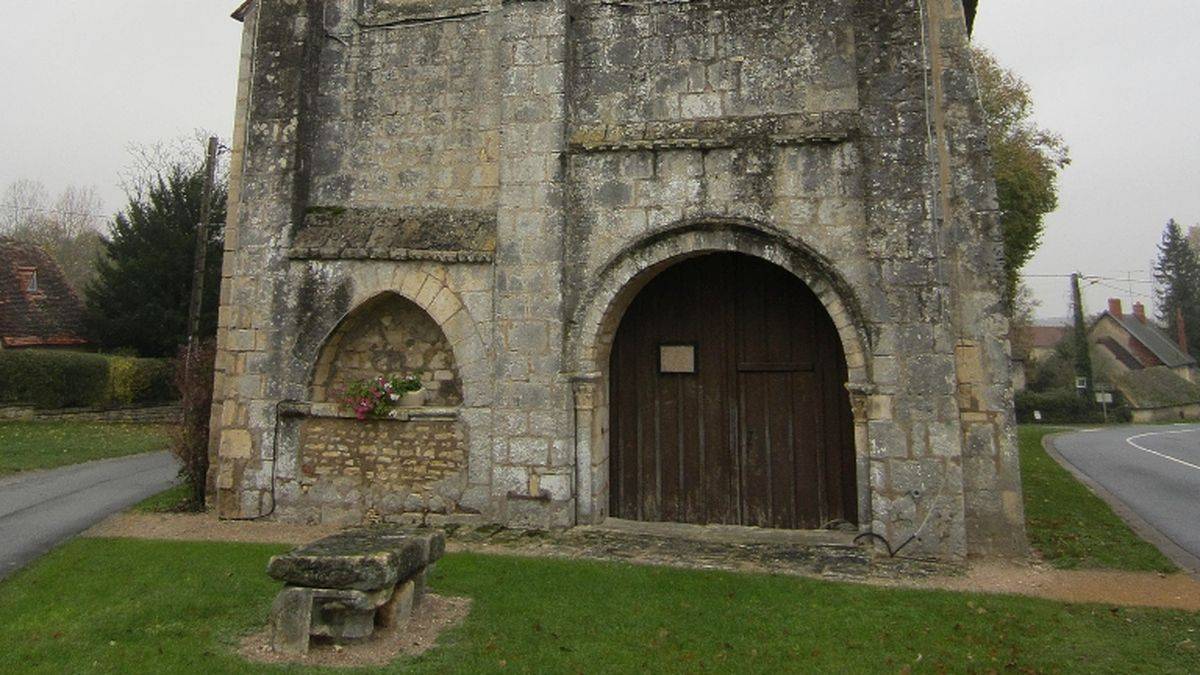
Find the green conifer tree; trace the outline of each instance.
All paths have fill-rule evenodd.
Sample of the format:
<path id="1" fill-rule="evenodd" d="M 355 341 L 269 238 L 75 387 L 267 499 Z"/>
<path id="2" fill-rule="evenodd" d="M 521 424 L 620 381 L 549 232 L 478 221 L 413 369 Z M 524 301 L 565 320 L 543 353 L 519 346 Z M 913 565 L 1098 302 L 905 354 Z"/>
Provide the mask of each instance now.
<path id="1" fill-rule="evenodd" d="M 1155 266 L 1156 293 L 1159 319 L 1168 329 L 1172 338 L 1179 336 L 1180 326 L 1179 320 L 1182 316 L 1190 353 L 1194 355 L 1200 354 L 1200 260 L 1181 228 L 1172 218 L 1165 228 L 1159 248 L 1159 256 Z"/>
<path id="2" fill-rule="evenodd" d="M 203 163 L 177 161 L 143 180 L 130 196 L 127 208 L 117 216 L 105 244 L 106 254 L 98 263 L 97 276 L 87 289 L 87 324 L 93 341 L 104 349 L 131 349 L 143 356 L 175 356 L 178 347 L 185 342 L 197 227 L 200 217 L 204 177 Z M 225 205 L 227 190 L 223 181 L 215 186 L 209 230 L 207 271 L 201 317 L 201 337 L 215 335 L 219 294 Z"/>

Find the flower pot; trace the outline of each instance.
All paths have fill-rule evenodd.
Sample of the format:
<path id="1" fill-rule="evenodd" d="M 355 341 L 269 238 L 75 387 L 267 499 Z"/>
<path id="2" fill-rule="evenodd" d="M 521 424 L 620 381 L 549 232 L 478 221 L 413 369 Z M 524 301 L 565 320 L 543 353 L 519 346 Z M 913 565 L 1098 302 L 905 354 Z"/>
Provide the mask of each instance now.
<path id="1" fill-rule="evenodd" d="M 419 407 L 425 405 L 428 391 L 423 388 L 419 390 L 407 392 L 400 397 L 400 407 Z"/>

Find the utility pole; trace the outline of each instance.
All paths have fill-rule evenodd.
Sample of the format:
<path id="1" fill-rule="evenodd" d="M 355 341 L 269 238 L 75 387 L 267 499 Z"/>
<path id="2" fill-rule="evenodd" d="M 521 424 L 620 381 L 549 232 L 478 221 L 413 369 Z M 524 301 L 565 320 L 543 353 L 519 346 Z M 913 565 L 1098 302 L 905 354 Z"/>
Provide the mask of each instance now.
<path id="1" fill-rule="evenodd" d="M 192 284 L 188 318 L 188 358 L 190 362 L 198 335 L 204 288 L 204 282 L 207 260 L 208 229 L 211 212 L 212 193 L 214 189 L 219 141 L 215 136 L 209 138 L 207 151 L 200 217 L 196 232 L 196 244 L 193 264 Z"/>
<path id="2" fill-rule="evenodd" d="M 197 374 L 196 360 L 207 262 L 208 232 L 220 145 L 217 137 L 209 137 L 207 150 L 200 216 L 200 221 L 197 225 L 187 329 L 187 344 L 184 357 L 182 393 L 183 435 L 189 438 L 197 428 L 206 428 L 205 423 L 209 410 L 195 410 L 197 405 L 204 406 L 203 398 L 194 399 L 197 387 L 194 381 Z M 207 446 L 198 450 L 190 446 L 182 455 L 185 465 L 184 469 L 192 484 L 194 502 L 202 506 L 205 502 L 206 476 L 208 468 Z M 206 430 L 201 437 L 207 438 Z M 188 440 L 185 444 L 192 445 Z"/>
<path id="3" fill-rule="evenodd" d="M 1075 370 L 1077 378 L 1077 387 L 1084 396 L 1090 398 L 1093 389 L 1092 366 L 1090 356 L 1086 322 L 1082 302 L 1082 294 L 1080 286 L 1081 273 L 1076 272 L 1071 275 L 1072 294 L 1075 332 L 1074 340 L 1075 354 Z"/>

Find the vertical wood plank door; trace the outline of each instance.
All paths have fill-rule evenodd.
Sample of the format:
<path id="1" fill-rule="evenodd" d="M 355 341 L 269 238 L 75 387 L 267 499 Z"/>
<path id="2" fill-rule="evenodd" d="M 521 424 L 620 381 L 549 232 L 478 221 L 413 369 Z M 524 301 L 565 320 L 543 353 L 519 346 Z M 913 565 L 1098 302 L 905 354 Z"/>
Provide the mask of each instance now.
<path id="1" fill-rule="evenodd" d="M 856 521 L 855 462 L 845 359 L 834 324 L 812 291 L 791 273 L 770 263 L 741 254 L 719 253 L 689 259 L 663 271 L 640 292 L 624 316 L 615 338 L 610 365 L 610 511 L 614 517 L 633 520 L 713 524 L 735 524 L 784 529 L 815 529 L 834 520 Z"/>

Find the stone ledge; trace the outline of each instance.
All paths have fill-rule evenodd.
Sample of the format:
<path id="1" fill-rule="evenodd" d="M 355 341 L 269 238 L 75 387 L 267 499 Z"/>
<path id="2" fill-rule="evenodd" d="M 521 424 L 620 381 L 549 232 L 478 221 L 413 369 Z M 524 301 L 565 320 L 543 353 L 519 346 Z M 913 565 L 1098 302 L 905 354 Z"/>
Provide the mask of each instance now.
<path id="1" fill-rule="evenodd" d="M 492 3 L 487 0 L 406 0 L 402 2 L 383 0 L 376 0 L 370 8 L 363 12 L 354 21 L 361 29 L 378 29 L 443 20 L 468 18 L 481 15 L 490 11 Z"/>
<path id="2" fill-rule="evenodd" d="M 450 263 L 491 263 L 494 259 L 493 253 L 466 251 L 435 251 L 412 249 L 371 249 L 355 247 L 293 247 L 289 253 L 289 258 L 297 260 L 339 260 L 420 261 Z"/>
<path id="3" fill-rule="evenodd" d="M 295 401 L 280 403 L 279 414 L 283 417 L 325 419 L 357 419 L 356 415 L 337 403 Z M 459 409 L 447 407 L 399 407 L 394 409 L 394 415 L 386 419 L 374 419 L 380 421 L 408 422 L 413 421 L 456 421 L 459 417 Z"/>
<path id="4" fill-rule="evenodd" d="M 596 152 L 630 150 L 687 149 L 707 149 L 730 148 L 751 143 L 766 141 L 776 145 L 798 145 L 820 143 L 839 143 L 852 140 L 858 136 L 860 126 L 858 113 L 854 111 L 717 119 L 709 119 L 605 125 L 601 124 L 576 126 L 570 135 L 569 144 L 571 150 L 579 152 Z"/>
<path id="5" fill-rule="evenodd" d="M 305 216 L 304 225 L 297 233 L 289 254 L 291 259 L 330 260 L 415 260 L 443 262 L 489 263 L 495 258 L 497 217 L 493 212 L 464 209 L 420 208 L 346 208 L 338 206 L 317 206 L 309 209 Z"/>

